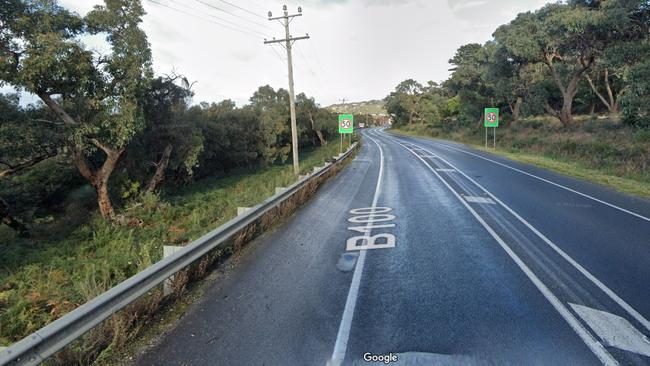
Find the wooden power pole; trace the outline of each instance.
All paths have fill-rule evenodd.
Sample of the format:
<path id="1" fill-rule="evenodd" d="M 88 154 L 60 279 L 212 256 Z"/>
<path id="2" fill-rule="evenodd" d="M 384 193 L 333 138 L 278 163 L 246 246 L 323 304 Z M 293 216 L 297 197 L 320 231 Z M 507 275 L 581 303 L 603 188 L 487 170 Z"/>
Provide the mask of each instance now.
<path id="1" fill-rule="evenodd" d="M 295 17 L 302 16 L 302 8 L 298 6 L 298 13 L 290 15 L 285 4 L 283 7 L 283 16 L 273 17 L 270 10 L 268 14 L 269 21 L 277 20 L 285 27 L 285 38 L 268 40 L 265 39 L 264 44 L 272 44 L 277 43 L 285 47 L 287 54 L 288 67 L 289 89 L 290 110 L 291 118 L 291 127 L 292 145 L 293 163 L 294 175 L 300 175 L 298 148 L 298 142 L 296 116 L 295 105 L 294 79 L 293 76 L 292 53 L 292 47 L 294 42 L 299 40 L 310 39 L 309 35 L 298 37 L 292 37 L 289 28 L 290 23 Z"/>

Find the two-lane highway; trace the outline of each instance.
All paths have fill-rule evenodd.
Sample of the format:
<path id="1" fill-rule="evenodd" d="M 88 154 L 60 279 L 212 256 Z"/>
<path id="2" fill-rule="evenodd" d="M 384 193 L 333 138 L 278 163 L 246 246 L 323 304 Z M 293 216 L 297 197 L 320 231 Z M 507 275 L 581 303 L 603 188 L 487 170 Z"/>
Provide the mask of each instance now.
<path id="1" fill-rule="evenodd" d="M 356 159 L 281 227 L 256 239 L 209 290 L 160 341 L 135 361 L 143 365 L 289 365 L 366 364 L 365 359 L 391 354 L 401 365 L 508 365 L 539 365 L 650 364 L 650 247 L 650 203 L 539 169 L 481 153 L 459 144 L 398 136 L 376 129 L 363 131 L 363 146 Z"/>

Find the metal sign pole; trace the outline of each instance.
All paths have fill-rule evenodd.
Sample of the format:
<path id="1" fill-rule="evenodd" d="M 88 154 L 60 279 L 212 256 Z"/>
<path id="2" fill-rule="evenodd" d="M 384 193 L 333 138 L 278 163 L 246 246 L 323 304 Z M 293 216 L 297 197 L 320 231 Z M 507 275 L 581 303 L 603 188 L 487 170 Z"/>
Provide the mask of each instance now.
<path id="1" fill-rule="evenodd" d="M 488 128 L 486 125 L 485 130 L 485 147 L 487 150 L 488 144 Z"/>
<path id="2" fill-rule="evenodd" d="M 343 153 L 342 152 L 343 138 L 343 134 L 340 134 L 340 145 L 339 154 Z"/>
<path id="3" fill-rule="evenodd" d="M 494 133 L 493 137 L 494 141 L 494 149 L 496 149 L 496 129 L 498 128 L 494 127 L 493 129 L 494 129 L 493 133 Z"/>

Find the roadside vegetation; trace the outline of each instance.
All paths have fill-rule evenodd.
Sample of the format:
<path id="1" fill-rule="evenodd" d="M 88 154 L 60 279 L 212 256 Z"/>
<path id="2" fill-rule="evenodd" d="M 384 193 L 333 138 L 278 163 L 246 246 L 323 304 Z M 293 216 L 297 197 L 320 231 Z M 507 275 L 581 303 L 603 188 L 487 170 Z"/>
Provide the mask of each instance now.
<path id="1" fill-rule="evenodd" d="M 74 191 L 65 206 L 69 214 L 61 213 L 62 217 L 35 224 L 32 238 L 22 238 L 9 227 L 0 227 L 0 234 L 3 244 L 0 262 L 0 344 L 9 345 L 52 321 L 161 259 L 163 245 L 185 245 L 236 216 L 237 208 L 254 206 L 275 193 L 275 187 L 287 186 L 296 180 L 291 165 L 287 164 L 261 169 L 241 169 L 223 177 L 207 178 L 182 188 L 172 194 L 151 193 L 131 200 L 118 212 L 127 224 L 120 225 L 103 219 L 90 208 L 79 207 L 79 194 Z M 302 171 L 310 171 L 338 153 L 338 145 L 330 144 L 303 153 Z M 92 207 L 92 191 L 86 197 L 88 207 Z"/>
<path id="2" fill-rule="evenodd" d="M 650 153 L 650 134 L 645 130 L 638 130 L 603 120 L 590 120 L 588 116 L 575 116 L 579 127 L 571 130 L 561 128 L 548 121 L 548 125 L 533 117 L 520 120 L 517 124 L 498 128 L 497 133 L 497 150 L 492 149 L 492 131 L 490 131 L 488 149 L 485 148 L 485 129 L 454 128 L 444 129 L 430 126 L 410 125 L 391 130 L 396 133 L 413 136 L 438 138 L 462 142 L 479 149 L 525 163 L 532 164 L 570 176 L 600 184 L 622 192 L 650 199 L 650 173 L 648 157 Z"/>
<path id="3" fill-rule="evenodd" d="M 4 0 L 0 12 L 0 86 L 14 87 L 16 93 L 0 95 L 0 347 L 10 345 L 161 259 L 163 245 L 183 246 L 234 217 L 238 206 L 252 206 L 273 195 L 276 187 L 286 186 L 295 181 L 290 163 L 291 143 L 288 91 L 264 85 L 254 92 L 245 106 L 238 106 L 230 100 L 196 104 L 193 100 L 192 83 L 180 74 L 154 75 L 148 39 L 140 25 L 144 12 L 139 0 L 110 0 L 81 17 L 52 1 Z M 336 115 L 303 93 L 295 97 L 302 173 L 309 172 L 339 152 Z M 90 364 L 106 349 L 119 349 L 137 329 L 138 314 L 151 314 L 161 303 L 160 291 L 156 291 L 109 321 L 58 358 L 63 363 Z M 83 40 L 96 36 L 105 39 L 108 51 L 105 55 L 87 48 Z M 222 256 L 215 252 L 190 275 L 200 277 L 208 265 Z M 40 101 L 25 107 L 19 103 L 20 95 L 28 93 Z"/>
<path id="4" fill-rule="evenodd" d="M 615 0 L 589 1 L 573 0 L 566 2 L 549 4 L 536 11 L 519 14 L 513 21 L 498 28 L 493 34 L 493 39 L 483 44 L 474 43 L 461 46 L 449 61 L 453 68 L 450 78 L 440 84 L 433 82 L 423 84 L 411 79 L 401 82 L 385 100 L 387 110 L 392 115 L 396 132 L 456 140 L 480 147 L 484 144 L 483 110 L 487 107 L 499 107 L 501 119 L 497 134 L 498 151 L 517 160 L 532 163 L 638 195 L 650 197 L 650 60 L 650 7 L 645 0 Z"/>

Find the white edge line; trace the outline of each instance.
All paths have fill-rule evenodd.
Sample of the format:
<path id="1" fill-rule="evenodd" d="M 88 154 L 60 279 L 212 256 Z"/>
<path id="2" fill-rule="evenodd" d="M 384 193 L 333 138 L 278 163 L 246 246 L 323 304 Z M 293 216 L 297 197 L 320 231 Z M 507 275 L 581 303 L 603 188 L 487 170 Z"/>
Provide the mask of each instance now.
<path id="1" fill-rule="evenodd" d="M 570 311 L 548 288 L 512 250 L 503 240 L 476 212 L 469 204 L 464 201 L 456 191 L 423 159 L 399 142 L 397 142 L 422 161 L 455 196 L 499 244 L 503 249 L 534 284 L 542 294 L 552 305 L 596 356 L 604 365 L 618 365 L 618 363 L 607 351 L 584 327 L 573 315 Z"/>
<path id="2" fill-rule="evenodd" d="M 345 305 L 334 348 L 329 365 L 339 366 L 344 360 L 346 352 L 354 313 L 362 276 L 367 250 L 361 250 L 358 258 Z M 368 136 L 377 146 L 380 152 L 380 164 L 378 177 L 372 205 L 374 208 L 377 204 L 382 182 L 384 160 L 383 151 L 380 145 L 372 137 Z M 372 234 L 370 229 L 368 235 Z"/>
<path id="3" fill-rule="evenodd" d="M 431 141 L 442 146 L 480 158 L 502 166 L 545 182 L 558 187 L 582 196 L 610 207 L 644 220 L 650 222 L 650 218 L 599 199 L 560 184 L 527 172 L 522 170 L 497 161 L 491 159 L 471 152 L 435 141 Z"/>
<path id="4" fill-rule="evenodd" d="M 558 254 L 568 262 L 602 291 L 649 331 L 650 331 L 650 322 L 642 315 L 586 269 L 560 248 L 536 228 L 484 187 L 445 159 L 439 158 L 444 162 L 458 171 L 458 172 L 497 202 L 535 234 L 554 250 Z"/>

